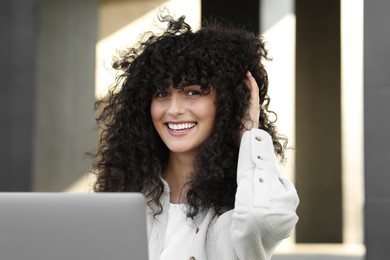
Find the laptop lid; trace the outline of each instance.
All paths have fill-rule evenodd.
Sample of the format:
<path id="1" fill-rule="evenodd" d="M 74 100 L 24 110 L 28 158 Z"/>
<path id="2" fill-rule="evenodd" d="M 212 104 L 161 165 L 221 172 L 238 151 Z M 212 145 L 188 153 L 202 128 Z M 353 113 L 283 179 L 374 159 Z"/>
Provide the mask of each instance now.
<path id="1" fill-rule="evenodd" d="M 146 204 L 143 195 L 138 193 L 25 193 L 0 193 L 0 259 L 13 260 L 120 260 L 148 260 L 148 254 L 146 232 Z"/>

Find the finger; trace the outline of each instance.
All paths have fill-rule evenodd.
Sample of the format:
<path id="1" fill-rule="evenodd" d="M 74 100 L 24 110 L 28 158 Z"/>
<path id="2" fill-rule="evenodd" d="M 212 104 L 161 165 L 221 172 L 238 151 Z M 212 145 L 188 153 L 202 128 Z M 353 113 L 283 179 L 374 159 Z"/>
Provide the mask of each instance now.
<path id="1" fill-rule="evenodd" d="M 252 75 L 250 71 L 249 70 L 246 74 L 246 78 L 244 80 L 245 84 L 247 85 L 248 89 L 250 92 L 251 104 L 254 105 L 258 106 L 259 104 L 259 90 L 258 85 L 255 79 Z"/>
<path id="2" fill-rule="evenodd" d="M 257 83 L 255 79 L 249 71 L 247 71 L 245 79 L 244 77 L 244 82 L 247 87 L 250 94 L 249 106 L 248 108 L 247 115 L 250 117 L 244 123 L 245 128 L 248 130 L 252 128 L 258 128 L 258 122 L 260 113 L 259 102 L 259 89 Z"/>

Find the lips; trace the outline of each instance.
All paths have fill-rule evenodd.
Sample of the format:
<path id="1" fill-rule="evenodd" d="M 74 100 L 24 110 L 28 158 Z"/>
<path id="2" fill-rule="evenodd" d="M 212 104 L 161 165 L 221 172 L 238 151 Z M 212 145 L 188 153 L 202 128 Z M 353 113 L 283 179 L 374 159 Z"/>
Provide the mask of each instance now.
<path id="1" fill-rule="evenodd" d="M 193 122 L 188 122 L 184 123 L 168 123 L 166 124 L 169 129 L 173 131 L 183 131 L 191 129 L 197 125 L 197 123 Z"/>

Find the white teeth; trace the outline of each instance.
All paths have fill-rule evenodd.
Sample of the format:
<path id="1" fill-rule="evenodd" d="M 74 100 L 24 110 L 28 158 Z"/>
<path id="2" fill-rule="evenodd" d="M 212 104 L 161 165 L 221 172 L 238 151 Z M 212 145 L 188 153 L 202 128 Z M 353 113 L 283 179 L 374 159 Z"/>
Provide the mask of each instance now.
<path id="1" fill-rule="evenodd" d="M 180 124 L 168 123 L 168 127 L 173 130 L 183 130 L 192 128 L 197 124 L 195 123 L 182 123 Z"/>

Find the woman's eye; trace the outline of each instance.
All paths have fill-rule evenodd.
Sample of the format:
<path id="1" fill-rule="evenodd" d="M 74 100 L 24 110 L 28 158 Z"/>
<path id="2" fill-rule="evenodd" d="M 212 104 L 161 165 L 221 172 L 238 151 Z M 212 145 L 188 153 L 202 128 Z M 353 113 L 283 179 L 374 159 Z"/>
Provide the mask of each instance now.
<path id="1" fill-rule="evenodd" d="M 166 92 L 156 92 L 155 97 L 160 97 L 161 98 L 169 96 L 168 95 L 168 93 Z"/>
<path id="2" fill-rule="evenodd" d="M 187 95 L 191 96 L 200 95 L 201 95 L 201 92 L 197 90 L 189 90 L 188 92 L 187 90 Z"/>

